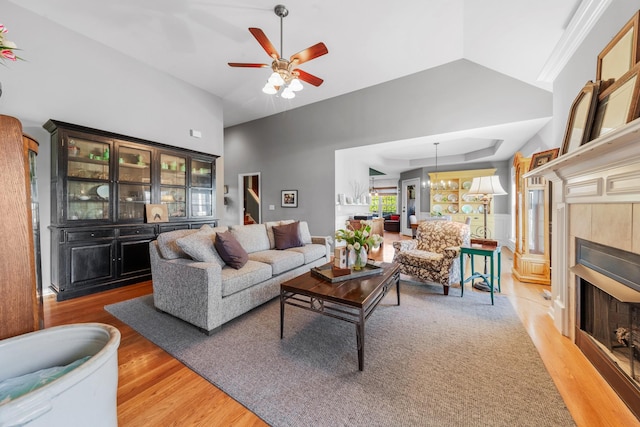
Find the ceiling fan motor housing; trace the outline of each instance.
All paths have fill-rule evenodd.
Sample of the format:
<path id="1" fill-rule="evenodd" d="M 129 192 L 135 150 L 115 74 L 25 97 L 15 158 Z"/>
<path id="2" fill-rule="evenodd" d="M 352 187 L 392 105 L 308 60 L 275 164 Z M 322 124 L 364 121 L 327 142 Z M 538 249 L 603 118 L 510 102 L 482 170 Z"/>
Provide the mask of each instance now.
<path id="1" fill-rule="evenodd" d="M 295 66 L 295 62 L 291 62 L 285 59 L 280 58 L 272 62 L 272 68 L 274 72 L 278 73 L 287 84 L 294 78 L 298 77 L 298 73 L 294 70 Z"/>
<path id="2" fill-rule="evenodd" d="M 289 12 L 288 9 L 283 5 L 276 5 L 274 9 L 275 14 L 279 17 L 282 18 L 287 17 Z"/>

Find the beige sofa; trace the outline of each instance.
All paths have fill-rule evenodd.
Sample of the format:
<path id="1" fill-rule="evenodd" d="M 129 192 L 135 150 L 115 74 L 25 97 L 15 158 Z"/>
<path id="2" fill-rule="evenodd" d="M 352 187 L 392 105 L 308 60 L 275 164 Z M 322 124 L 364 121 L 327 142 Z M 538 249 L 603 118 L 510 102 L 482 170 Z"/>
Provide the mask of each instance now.
<path id="1" fill-rule="evenodd" d="M 281 250 L 277 249 L 273 231 L 274 226 L 289 224 L 294 221 L 287 220 L 260 224 L 240 225 L 192 230 L 177 230 L 160 234 L 156 241 L 151 242 L 150 249 L 154 304 L 157 309 L 170 314 L 194 325 L 209 334 L 228 321 L 280 295 L 280 283 L 307 272 L 310 268 L 330 262 L 331 236 L 318 237 L 310 235 L 307 223 L 303 221 L 299 223 L 299 236 L 304 245 Z M 213 246 L 216 234 L 229 230 L 247 253 L 249 260 L 239 270 L 224 264 Z"/>

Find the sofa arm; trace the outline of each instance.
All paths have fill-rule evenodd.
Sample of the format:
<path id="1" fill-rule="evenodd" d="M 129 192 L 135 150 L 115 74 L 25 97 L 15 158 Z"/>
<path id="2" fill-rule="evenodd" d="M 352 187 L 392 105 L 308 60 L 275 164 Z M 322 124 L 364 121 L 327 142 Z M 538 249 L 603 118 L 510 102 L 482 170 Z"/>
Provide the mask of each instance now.
<path id="1" fill-rule="evenodd" d="M 212 329 L 212 325 L 216 323 L 216 318 L 221 316 L 222 282 L 221 266 L 216 263 L 203 263 L 184 259 L 166 260 L 161 257 L 158 251 L 156 241 L 149 245 L 150 249 L 154 306 L 158 309 L 173 315 L 207 331 Z"/>
<path id="2" fill-rule="evenodd" d="M 413 250 L 417 248 L 417 240 L 408 240 L 396 241 L 392 242 L 392 243 L 394 250 L 393 262 L 397 261 L 396 260 L 397 255 L 401 252 L 409 250 Z"/>
<path id="3" fill-rule="evenodd" d="M 311 239 L 313 244 L 317 244 L 324 245 L 325 247 L 325 258 L 327 262 L 330 262 L 332 253 L 331 252 L 331 245 L 333 241 L 331 236 L 312 236 Z"/>
<path id="4" fill-rule="evenodd" d="M 416 249 L 417 247 L 417 240 L 408 240 L 396 241 L 392 242 L 393 247 L 396 253 L 403 251 Z"/>
<path id="5" fill-rule="evenodd" d="M 461 251 L 460 247 L 447 247 L 445 248 L 444 249 L 444 256 L 451 259 L 454 259 L 460 255 L 460 251 Z"/>

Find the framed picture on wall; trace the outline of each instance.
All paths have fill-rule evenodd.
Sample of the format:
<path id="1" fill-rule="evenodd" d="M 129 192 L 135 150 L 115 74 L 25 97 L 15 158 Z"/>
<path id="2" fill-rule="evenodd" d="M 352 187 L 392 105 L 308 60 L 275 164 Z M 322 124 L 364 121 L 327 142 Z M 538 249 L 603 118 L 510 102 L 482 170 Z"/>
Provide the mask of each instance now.
<path id="1" fill-rule="evenodd" d="M 558 157 L 559 152 L 560 148 L 555 148 L 553 149 L 544 151 L 533 154 L 531 160 L 529 171 L 541 166 Z"/>
<path id="2" fill-rule="evenodd" d="M 572 104 L 569 114 L 563 143 L 560 154 L 566 154 L 576 149 L 590 140 L 591 131 L 597 106 L 598 96 L 598 91 L 600 86 L 600 82 L 588 81 Z"/>
<path id="3" fill-rule="evenodd" d="M 169 218 L 167 205 L 161 204 L 145 204 L 146 217 L 147 223 L 153 223 L 168 222 Z"/>
<path id="4" fill-rule="evenodd" d="M 298 207 L 298 190 L 281 190 L 281 207 L 285 207 L 294 208 Z"/>
<path id="5" fill-rule="evenodd" d="M 639 75 L 640 67 L 639 63 L 628 72 L 600 94 L 593 125 L 591 133 L 591 139 L 597 138 L 636 119 L 640 116 L 640 105 L 639 100 L 640 79 Z"/>
<path id="6" fill-rule="evenodd" d="M 639 26 L 639 16 L 640 12 L 637 12 L 622 28 L 610 42 L 605 47 L 598 56 L 597 65 L 596 80 L 602 81 L 602 90 L 615 82 L 631 69 L 634 65 L 640 61 L 640 49 L 637 48 L 640 41 Z"/>

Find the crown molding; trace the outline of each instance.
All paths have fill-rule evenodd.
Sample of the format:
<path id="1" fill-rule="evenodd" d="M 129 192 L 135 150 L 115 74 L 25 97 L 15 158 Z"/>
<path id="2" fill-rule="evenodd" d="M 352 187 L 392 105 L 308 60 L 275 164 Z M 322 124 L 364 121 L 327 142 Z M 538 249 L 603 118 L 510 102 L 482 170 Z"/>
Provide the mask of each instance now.
<path id="1" fill-rule="evenodd" d="M 565 31 L 555 47 L 541 71 L 538 77 L 539 81 L 552 83 L 587 36 L 604 12 L 612 2 L 612 0 L 583 0 L 574 14 Z"/>

